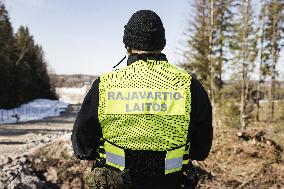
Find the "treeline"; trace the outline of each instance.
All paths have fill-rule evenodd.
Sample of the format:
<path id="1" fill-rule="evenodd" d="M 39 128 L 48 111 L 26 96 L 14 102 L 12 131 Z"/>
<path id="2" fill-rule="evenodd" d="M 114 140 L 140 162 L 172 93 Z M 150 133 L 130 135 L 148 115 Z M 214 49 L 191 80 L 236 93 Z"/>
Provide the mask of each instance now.
<path id="1" fill-rule="evenodd" d="M 284 0 L 195 0 L 192 5 L 194 12 L 193 18 L 189 23 L 187 46 L 187 50 L 184 54 L 185 58 L 181 65 L 201 81 L 208 91 L 213 107 L 214 123 L 218 124 L 220 118 L 224 113 L 226 108 L 231 114 L 227 115 L 231 121 L 236 120 L 236 123 L 240 128 L 245 129 L 253 118 L 258 121 L 260 112 L 259 108 L 261 99 L 266 98 L 268 101 L 267 111 L 263 113 L 266 117 L 266 121 L 271 122 L 274 120 L 276 92 L 281 83 L 277 80 L 280 74 L 277 68 L 284 67 L 283 62 L 279 62 L 280 53 L 283 48 L 284 20 Z M 224 81 L 224 75 L 232 80 L 230 88 Z M 257 81 L 252 83 L 252 75 L 258 75 Z M 269 85 L 263 85 L 268 81 Z M 226 106 L 231 102 L 229 107 Z"/>
<path id="2" fill-rule="evenodd" d="M 48 75 L 42 47 L 35 42 L 27 27 L 21 26 L 15 34 L 13 33 L 13 29 L 10 22 L 8 13 L 4 4 L 0 2 L 0 108 L 11 108 L 31 100 L 38 98 L 43 98 L 56 99 L 56 96 L 54 88 L 51 84 Z"/>
<path id="3" fill-rule="evenodd" d="M 92 84 L 94 80 L 98 78 L 98 76 L 85 75 L 79 74 L 67 75 L 49 74 L 52 81 L 52 82 L 56 88 L 62 88 L 66 87 L 67 88 L 78 87 L 82 87 L 85 85 L 90 85 Z"/>

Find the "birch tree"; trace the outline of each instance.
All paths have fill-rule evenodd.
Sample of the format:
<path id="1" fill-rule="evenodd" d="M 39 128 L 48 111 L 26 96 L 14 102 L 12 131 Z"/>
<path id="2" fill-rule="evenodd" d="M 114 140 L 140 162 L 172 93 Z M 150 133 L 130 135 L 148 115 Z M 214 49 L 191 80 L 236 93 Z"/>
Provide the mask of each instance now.
<path id="1" fill-rule="evenodd" d="M 267 22 L 265 23 L 263 36 L 264 38 L 264 42 L 265 44 L 264 49 L 269 52 L 265 58 L 264 57 L 264 62 L 269 68 L 270 81 L 269 96 L 268 121 L 272 122 L 274 118 L 274 105 L 275 91 L 276 79 L 278 75 L 277 69 L 276 68 L 279 58 L 280 52 L 283 46 L 282 47 L 282 42 L 284 29 L 283 25 L 284 17 L 284 1 L 282 0 L 269 0 L 267 4 L 267 14 L 266 16 Z"/>
<path id="2" fill-rule="evenodd" d="M 255 61 L 257 54 L 257 40 L 255 36 L 256 30 L 254 26 L 253 10 L 251 4 L 251 0 L 240 0 L 238 6 L 238 15 L 236 16 L 235 23 L 233 42 L 231 47 L 234 56 L 233 63 L 236 68 L 239 72 L 239 75 L 241 79 L 241 93 L 240 97 L 241 101 L 240 106 L 240 120 L 241 128 L 245 130 L 248 125 L 250 116 L 251 108 L 249 102 L 249 96 L 250 78 L 255 66 Z"/>

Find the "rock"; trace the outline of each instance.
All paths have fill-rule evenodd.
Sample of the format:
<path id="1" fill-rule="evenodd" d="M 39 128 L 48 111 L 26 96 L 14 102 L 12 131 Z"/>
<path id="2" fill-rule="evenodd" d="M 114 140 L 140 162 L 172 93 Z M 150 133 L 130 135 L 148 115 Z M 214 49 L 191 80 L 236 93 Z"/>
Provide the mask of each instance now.
<path id="1" fill-rule="evenodd" d="M 13 181 L 15 177 L 14 175 L 9 175 L 7 179 L 10 181 Z"/>
<path id="2" fill-rule="evenodd" d="M 1 175 L 0 173 L 1 182 L 2 181 L 6 181 L 7 180 L 7 176 L 4 174 Z"/>
<path id="3" fill-rule="evenodd" d="M 28 170 L 29 172 L 33 172 L 33 169 L 29 167 Z"/>
<path id="4" fill-rule="evenodd" d="M 31 175 L 31 171 L 28 170 L 30 169 L 23 169 L 23 171 L 22 172 L 27 175 Z"/>
<path id="5" fill-rule="evenodd" d="M 12 162 L 12 166 L 14 166 L 18 165 L 19 162 L 17 158 L 16 160 L 15 160 Z"/>
<path id="6" fill-rule="evenodd" d="M 17 175 L 15 171 L 11 171 L 10 175 L 15 176 Z"/>
<path id="7" fill-rule="evenodd" d="M 37 177 L 28 175 L 25 175 L 23 172 L 21 175 L 21 183 L 24 185 L 29 186 L 30 189 L 36 189 L 37 187 L 36 183 L 40 183 L 40 181 Z"/>
<path id="8" fill-rule="evenodd" d="M 22 182 L 18 179 L 16 179 L 12 180 L 8 185 L 8 188 L 17 188 L 17 185 L 18 187 L 21 183 Z"/>
<path id="9" fill-rule="evenodd" d="M 9 157 L 1 157 L 1 161 L 3 162 L 1 162 L 3 165 L 11 163 L 13 160 L 12 158 L 8 156 Z"/>
<path id="10" fill-rule="evenodd" d="M 34 163 L 37 164 L 41 163 L 41 159 L 38 158 L 34 160 Z"/>
<path id="11" fill-rule="evenodd" d="M 240 137 L 244 134 L 242 132 L 238 132 L 237 135 L 239 137 Z"/>
<path id="12" fill-rule="evenodd" d="M 19 159 L 20 163 L 25 164 L 27 162 L 27 158 L 26 157 L 22 157 Z"/>
<path id="13" fill-rule="evenodd" d="M 7 187 L 4 183 L 0 181 L 0 188 L 3 189 L 6 187 Z"/>
<path id="14" fill-rule="evenodd" d="M 251 139 L 251 137 L 248 133 L 244 132 L 239 132 L 238 131 L 237 136 L 245 141 L 247 141 Z"/>
<path id="15" fill-rule="evenodd" d="M 50 141 L 50 138 L 48 137 L 46 137 L 41 140 L 42 143 L 46 143 Z"/>
<path id="16" fill-rule="evenodd" d="M 5 172 L 6 171 L 8 167 L 5 165 L 2 167 L 2 171 Z"/>
<path id="17" fill-rule="evenodd" d="M 26 164 L 22 167 L 25 169 L 28 169 L 29 167 L 30 166 Z"/>
<path id="18" fill-rule="evenodd" d="M 11 170 L 7 170 L 6 173 L 6 175 L 11 175 Z"/>
<path id="19" fill-rule="evenodd" d="M 73 157 L 74 156 L 74 152 L 69 150 L 68 152 L 67 150 L 67 154 L 69 157 Z"/>
<path id="20" fill-rule="evenodd" d="M 52 167 L 49 167 L 47 170 L 48 174 L 47 175 L 47 180 L 52 182 L 55 183 L 56 183 L 58 178 L 57 173 L 57 172 L 56 168 Z"/>
<path id="21" fill-rule="evenodd" d="M 22 166 L 18 164 L 16 164 L 16 165 L 11 167 L 10 169 L 17 170 L 15 169 L 20 169 Z"/>

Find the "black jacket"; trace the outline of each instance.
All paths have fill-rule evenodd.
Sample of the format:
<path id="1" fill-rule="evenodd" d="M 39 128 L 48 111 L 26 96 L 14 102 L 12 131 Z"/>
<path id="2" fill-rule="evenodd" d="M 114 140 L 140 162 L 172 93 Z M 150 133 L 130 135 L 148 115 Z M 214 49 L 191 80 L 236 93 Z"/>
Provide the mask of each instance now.
<path id="1" fill-rule="evenodd" d="M 100 137 L 102 137 L 102 133 L 98 117 L 99 93 L 99 85 L 100 79 L 98 78 L 94 83 L 86 96 L 75 121 L 72 136 L 72 143 L 75 155 L 78 159 L 94 160 L 99 155 L 96 151 L 100 143 Z M 213 131 L 212 124 L 212 111 L 210 101 L 206 92 L 200 82 L 193 78 L 191 84 L 191 99 L 192 107 L 190 117 L 190 123 L 188 135 L 188 139 L 190 143 L 189 158 L 193 160 L 203 161 L 207 157 L 211 148 Z M 140 172 L 145 172 L 149 176 L 158 169 L 161 169 L 161 173 L 163 171 L 164 153 L 154 154 L 150 151 L 134 151 L 128 150 L 126 153 L 126 167 L 135 169 L 137 174 Z M 149 58 L 159 60 L 166 60 L 166 56 L 162 54 L 158 55 L 151 55 L 135 55 L 129 56 L 127 64 L 130 64 L 140 59 L 145 59 Z"/>

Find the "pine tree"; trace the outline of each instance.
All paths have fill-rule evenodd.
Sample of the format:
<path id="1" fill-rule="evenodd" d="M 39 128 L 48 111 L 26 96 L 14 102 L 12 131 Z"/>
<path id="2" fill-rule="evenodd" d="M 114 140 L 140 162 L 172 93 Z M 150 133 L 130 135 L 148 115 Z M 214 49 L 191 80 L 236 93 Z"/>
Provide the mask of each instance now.
<path id="1" fill-rule="evenodd" d="M 33 37 L 29 32 L 29 28 L 21 26 L 16 34 L 16 38 L 18 50 L 18 59 L 16 63 L 17 69 L 18 81 L 17 79 L 18 91 L 18 102 L 22 103 L 38 98 L 56 98 L 55 91 L 51 86 L 48 75 L 46 65 L 44 58 L 44 54 L 41 46 L 35 44 Z"/>
<path id="2" fill-rule="evenodd" d="M 210 6 L 211 12 L 210 19 L 211 24 L 210 29 L 211 27 L 210 42 L 210 52 L 211 52 L 209 60 L 210 60 L 210 66 L 211 70 L 210 77 L 211 82 L 210 85 L 211 93 L 210 91 L 214 118 L 214 124 L 216 125 L 221 116 L 217 113 L 221 111 L 221 91 L 223 87 L 223 73 L 225 64 L 227 64 L 229 59 L 227 57 L 233 25 L 232 25 L 231 21 L 234 15 L 232 9 L 234 5 L 232 0 L 211 0 L 211 8 Z"/>
<path id="3" fill-rule="evenodd" d="M 264 51 L 268 52 L 264 58 L 264 63 L 269 69 L 270 80 L 269 99 L 269 104 L 268 121 L 273 121 L 274 115 L 274 107 L 275 89 L 276 79 L 278 72 L 277 74 L 276 66 L 278 62 L 279 58 L 279 56 L 282 46 L 282 42 L 284 30 L 283 21 L 284 23 L 284 1 L 282 0 L 268 0 L 266 5 L 267 11 L 266 18 L 267 22 L 265 23 L 263 37 L 264 42 L 265 46 L 264 47 Z"/>
<path id="4" fill-rule="evenodd" d="M 37 84 L 36 88 L 38 89 L 36 96 L 36 98 L 41 98 L 56 99 L 56 97 L 54 85 L 52 85 L 48 74 L 46 60 L 45 62 L 44 56 L 44 52 L 42 47 L 38 45 L 36 45 L 34 50 L 35 52 L 36 59 L 37 64 L 34 76 L 34 79 L 37 79 Z"/>
<path id="5" fill-rule="evenodd" d="M 185 60 L 180 66 L 187 70 L 203 84 L 208 92 L 210 88 L 210 63 L 209 59 L 210 51 L 210 43 L 209 39 L 210 35 L 210 0 L 196 0 L 193 6 L 195 10 L 195 16 L 193 21 L 188 25 L 192 26 L 188 29 L 188 37 L 187 44 L 188 50 L 184 54 Z"/>
<path id="6" fill-rule="evenodd" d="M 249 101 L 250 79 L 251 73 L 253 72 L 255 65 L 255 61 L 257 54 L 257 40 L 255 36 L 256 31 L 254 21 L 253 14 L 253 10 L 251 4 L 251 0 L 239 0 L 238 3 L 238 14 L 235 20 L 234 34 L 231 46 L 232 51 L 234 58 L 233 60 L 234 68 L 240 72 L 236 73 L 241 77 L 241 95 L 240 114 L 240 118 L 241 128 L 244 129 L 247 127 L 249 121 L 251 110 L 251 105 Z"/>
<path id="7" fill-rule="evenodd" d="M 215 75 L 214 77 L 216 89 L 215 94 L 216 92 L 216 98 L 218 102 L 220 99 L 220 90 L 222 89 L 223 85 L 223 76 L 224 64 L 228 63 L 229 60 L 228 55 L 228 48 L 229 46 L 232 33 L 233 27 L 232 21 L 234 14 L 232 10 L 233 9 L 235 5 L 233 0 L 214 0 L 214 5 L 215 9 L 214 14 L 214 23 L 213 28 L 214 28 L 212 45 L 215 63 Z"/>
<path id="8" fill-rule="evenodd" d="M 36 44 L 27 27 L 21 26 L 14 37 L 13 31 L 5 5 L 0 0 L 0 108 L 11 108 L 31 100 L 38 98 L 49 98 L 54 99 L 56 98 L 55 89 L 50 83 L 48 75 L 42 47 Z"/>
<path id="9" fill-rule="evenodd" d="M 36 90 L 34 83 L 38 81 L 33 80 L 33 70 L 35 69 L 33 65 L 34 63 L 33 50 L 34 46 L 35 46 L 33 37 L 31 36 L 27 27 L 20 26 L 20 27 L 15 35 L 17 47 L 16 75 L 17 75 L 16 83 L 18 87 L 17 88 L 17 99 L 20 105 L 21 104 L 31 100 L 35 98 L 34 93 Z"/>
<path id="10" fill-rule="evenodd" d="M 13 31 L 5 5 L 0 2 L 0 108 L 8 108 L 14 105 L 15 104 L 15 100 L 14 79 L 13 80 L 14 73 L 14 58 L 15 58 L 13 53 L 14 47 L 14 42 Z"/>
<path id="11" fill-rule="evenodd" d="M 185 54 L 186 61 L 180 65 L 200 80 L 208 91 L 210 95 L 214 118 L 214 122 L 216 125 L 218 106 L 220 109 L 220 103 L 221 91 L 223 84 L 223 75 L 224 64 L 228 62 L 227 53 L 228 46 L 229 48 L 232 27 L 231 20 L 233 16 L 233 12 L 231 10 L 233 6 L 233 0 L 196 0 L 194 5 L 195 13 L 195 17 L 193 21 L 190 25 L 192 26 L 188 32 L 189 34 L 189 38 L 187 42 L 188 50 Z"/>

